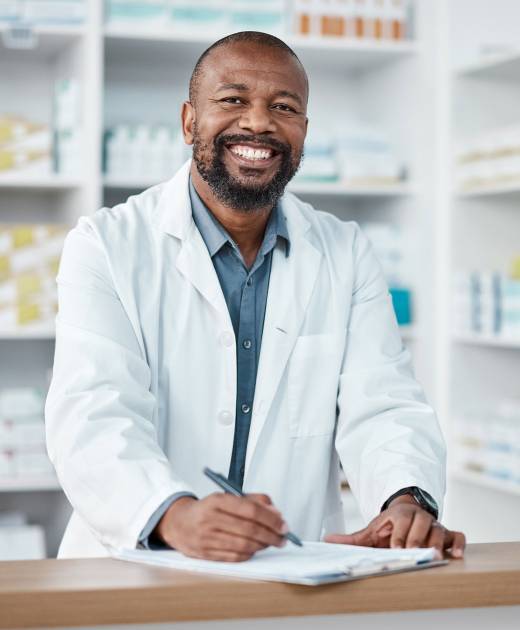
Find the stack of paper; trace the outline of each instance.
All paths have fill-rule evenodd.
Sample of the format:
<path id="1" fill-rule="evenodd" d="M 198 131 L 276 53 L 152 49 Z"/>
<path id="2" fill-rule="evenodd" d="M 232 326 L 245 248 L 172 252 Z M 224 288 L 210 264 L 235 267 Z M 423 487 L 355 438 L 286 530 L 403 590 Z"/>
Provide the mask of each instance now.
<path id="1" fill-rule="evenodd" d="M 434 562 L 435 552 L 434 548 L 422 549 L 381 549 L 317 542 L 305 542 L 303 547 L 297 547 L 288 543 L 283 549 L 271 547 L 256 553 L 252 558 L 244 562 L 234 563 L 192 559 L 172 550 L 154 551 L 135 549 L 126 549 L 112 550 L 113 557 L 123 560 L 143 563 L 190 571 L 202 572 L 249 579 L 275 581 L 312 585 L 357 579 L 378 574 L 436 566 L 443 562 Z"/>

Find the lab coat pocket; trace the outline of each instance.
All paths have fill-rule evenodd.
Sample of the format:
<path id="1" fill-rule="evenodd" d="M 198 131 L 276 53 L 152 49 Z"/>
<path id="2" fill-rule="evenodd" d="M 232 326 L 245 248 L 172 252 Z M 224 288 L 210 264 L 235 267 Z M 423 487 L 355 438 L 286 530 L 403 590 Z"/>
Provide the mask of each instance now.
<path id="1" fill-rule="evenodd" d="M 288 393 L 289 431 L 291 437 L 306 437 L 332 434 L 335 424 L 337 396 L 339 381 L 339 376 L 345 341 L 345 332 L 311 335 L 298 337 L 291 356 L 288 371 Z"/>

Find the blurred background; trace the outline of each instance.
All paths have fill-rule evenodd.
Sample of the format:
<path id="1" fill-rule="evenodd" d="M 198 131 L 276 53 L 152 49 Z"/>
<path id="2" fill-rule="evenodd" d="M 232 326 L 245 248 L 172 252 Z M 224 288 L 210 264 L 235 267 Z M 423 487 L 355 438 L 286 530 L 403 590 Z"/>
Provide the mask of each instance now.
<path id="1" fill-rule="evenodd" d="M 372 241 L 388 278 L 403 339 L 413 356 L 417 374 L 439 416 L 449 448 L 448 493 L 443 519 L 447 526 L 465 531 L 470 542 L 520 540 L 520 31 L 520 2 L 507 0 L 0 0 L 0 559 L 54 556 L 70 510 L 45 453 L 43 406 L 52 368 L 56 303 L 55 277 L 64 235 L 79 216 L 116 203 L 171 176 L 190 153 L 180 136 L 179 113 L 194 63 L 203 50 L 222 35 L 241 30 L 263 30 L 282 37 L 299 55 L 310 76 L 309 130 L 304 165 L 289 187 L 303 199 L 343 219 L 359 221 Z M 355 501 L 344 487 L 347 532 L 361 527 Z"/>

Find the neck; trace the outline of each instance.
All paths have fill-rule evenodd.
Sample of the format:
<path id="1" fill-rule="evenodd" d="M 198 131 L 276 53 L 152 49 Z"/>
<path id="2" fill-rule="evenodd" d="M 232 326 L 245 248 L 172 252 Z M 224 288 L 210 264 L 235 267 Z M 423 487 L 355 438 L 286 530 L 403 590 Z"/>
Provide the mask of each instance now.
<path id="1" fill-rule="evenodd" d="M 206 206 L 231 236 L 239 248 L 245 262 L 248 267 L 252 265 L 260 248 L 272 207 L 261 208 L 251 212 L 242 212 L 224 205 L 216 198 L 208 184 L 201 177 L 193 161 L 190 172 L 194 188 Z"/>

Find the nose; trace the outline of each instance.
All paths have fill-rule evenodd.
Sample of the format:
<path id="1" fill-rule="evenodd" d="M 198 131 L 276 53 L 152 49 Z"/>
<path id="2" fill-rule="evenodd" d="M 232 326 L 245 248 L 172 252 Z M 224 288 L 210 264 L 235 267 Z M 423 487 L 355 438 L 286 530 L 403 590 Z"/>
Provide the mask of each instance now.
<path id="1" fill-rule="evenodd" d="M 249 131 L 254 134 L 258 134 L 277 131 L 273 120 L 272 113 L 266 105 L 261 103 L 251 103 L 247 109 L 241 116 L 238 124 L 241 129 Z"/>

